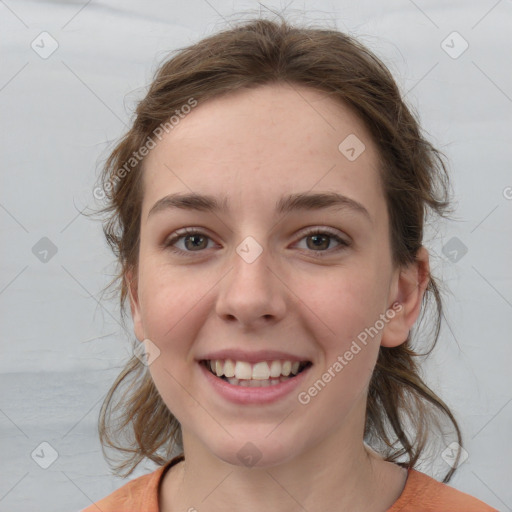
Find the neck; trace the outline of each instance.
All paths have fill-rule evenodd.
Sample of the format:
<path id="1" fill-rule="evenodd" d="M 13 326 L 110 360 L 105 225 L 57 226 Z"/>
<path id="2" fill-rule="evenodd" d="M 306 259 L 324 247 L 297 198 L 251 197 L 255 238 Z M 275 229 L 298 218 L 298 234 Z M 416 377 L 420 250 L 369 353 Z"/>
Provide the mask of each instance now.
<path id="1" fill-rule="evenodd" d="M 403 489 L 407 472 L 396 465 L 387 462 L 363 444 L 362 437 L 359 441 L 337 435 L 325 439 L 293 459 L 278 465 L 263 468 L 238 466 L 227 463 L 212 454 L 196 439 L 183 432 L 185 460 L 171 469 L 162 483 L 161 512 L 170 512 L 178 510 L 209 512 L 218 511 L 228 512 L 242 510 L 246 512 L 258 512 L 264 509 L 290 512 L 302 509 L 312 512 L 324 512 L 328 510 L 361 510 L 384 512 L 397 500 Z"/>

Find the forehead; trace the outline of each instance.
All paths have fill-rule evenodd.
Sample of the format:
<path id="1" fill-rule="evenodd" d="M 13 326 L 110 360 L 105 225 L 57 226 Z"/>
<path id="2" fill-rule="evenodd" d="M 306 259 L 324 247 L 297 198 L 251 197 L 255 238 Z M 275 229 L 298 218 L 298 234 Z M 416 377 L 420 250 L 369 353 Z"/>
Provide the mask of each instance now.
<path id="1" fill-rule="evenodd" d="M 260 211 L 266 206 L 271 207 L 285 194 L 310 191 L 335 191 L 363 203 L 376 215 L 383 200 L 378 168 L 379 160 L 375 146 L 363 122 L 349 107 L 328 97 L 325 93 L 304 86 L 270 85 L 223 95 L 199 104 L 166 134 L 146 158 L 144 166 L 144 188 L 143 217 L 147 214 L 153 203 L 166 194 L 177 192 L 195 193 L 227 198 L 229 207 Z"/>

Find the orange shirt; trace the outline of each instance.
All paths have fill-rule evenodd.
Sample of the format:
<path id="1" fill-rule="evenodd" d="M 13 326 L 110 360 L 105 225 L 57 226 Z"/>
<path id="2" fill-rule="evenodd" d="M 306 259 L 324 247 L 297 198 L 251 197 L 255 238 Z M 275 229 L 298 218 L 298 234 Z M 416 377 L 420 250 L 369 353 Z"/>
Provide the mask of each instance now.
<path id="1" fill-rule="evenodd" d="M 409 468 L 406 484 L 399 498 L 387 512 L 499 512 L 479 500 L 439 482 L 423 473 Z M 173 465 L 183 460 L 183 455 L 179 455 L 163 466 L 151 473 L 134 479 L 101 500 L 81 511 L 82 512 L 159 512 L 158 500 L 159 492 L 159 485 L 166 471 Z"/>

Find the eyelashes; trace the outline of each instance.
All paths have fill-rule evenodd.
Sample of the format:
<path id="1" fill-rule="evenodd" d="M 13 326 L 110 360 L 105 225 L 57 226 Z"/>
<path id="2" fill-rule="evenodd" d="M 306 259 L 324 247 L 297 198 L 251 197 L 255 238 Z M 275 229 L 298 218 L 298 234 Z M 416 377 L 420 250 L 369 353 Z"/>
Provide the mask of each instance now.
<path id="1" fill-rule="evenodd" d="M 210 237 L 198 228 L 183 228 L 172 235 L 162 244 L 163 248 L 179 255 L 190 257 L 203 252 L 210 247 L 210 242 L 216 243 Z M 337 253 L 349 247 L 351 243 L 336 233 L 326 228 L 314 228 L 302 233 L 298 241 L 301 242 L 302 240 L 314 237 L 314 243 L 305 249 L 301 249 L 317 257 L 321 257 Z M 188 250 L 186 241 L 192 240 L 194 244 L 188 248 L 194 247 L 198 250 Z M 184 242 L 183 248 L 179 248 L 175 245 L 182 241 Z M 326 240 L 328 246 L 326 249 L 322 248 Z M 336 242 L 336 246 L 331 249 L 332 241 Z M 316 246 L 318 250 L 314 247 L 320 240 L 320 244 Z"/>
<path id="2" fill-rule="evenodd" d="M 321 238 L 329 240 L 328 246 L 332 245 L 331 244 L 330 240 L 334 240 L 338 245 L 334 248 L 327 247 L 327 250 L 317 250 L 307 247 L 306 250 L 311 251 L 317 256 L 322 256 L 334 253 L 344 249 L 350 246 L 349 242 L 335 233 L 330 231 L 325 228 L 314 228 L 304 233 L 303 232 L 299 241 L 312 237 L 316 237 L 316 239 Z M 318 249 L 322 248 L 316 247 Z"/>
<path id="3" fill-rule="evenodd" d="M 175 245 L 179 240 L 194 237 L 201 237 L 210 240 L 212 239 L 210 237 L 199 230 L 192 228 L 187 228 L 178 231 L 164 242 L 164 248 L 168 249 L 179 254 L 191 252 L 203 252 L 201 251 L 187 251 L 180 249 L 176 248 Z"/>

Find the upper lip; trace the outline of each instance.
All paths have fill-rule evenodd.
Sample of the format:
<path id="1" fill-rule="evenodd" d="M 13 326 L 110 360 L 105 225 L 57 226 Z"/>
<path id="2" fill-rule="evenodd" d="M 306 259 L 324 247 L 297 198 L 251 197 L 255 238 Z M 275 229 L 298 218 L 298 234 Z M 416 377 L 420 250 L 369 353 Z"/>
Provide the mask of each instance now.
<path id="1" fill-rule="evenodd" d="M 225 360 L 229 359 L 235 361 L 243 361 L 251 363 L 255 363 L 263 361 L 283 360 L 292 362 L 296 361 L 301 362 L 306 361 L 310 361 L 310 359 L 306 357 L 298 356 L 280 351 L 270 350 L 262 350 L 251 352 L 238 349 L 224 349 L 217 351 L 208 353 L 198 358 L 198 360 Z"/>

